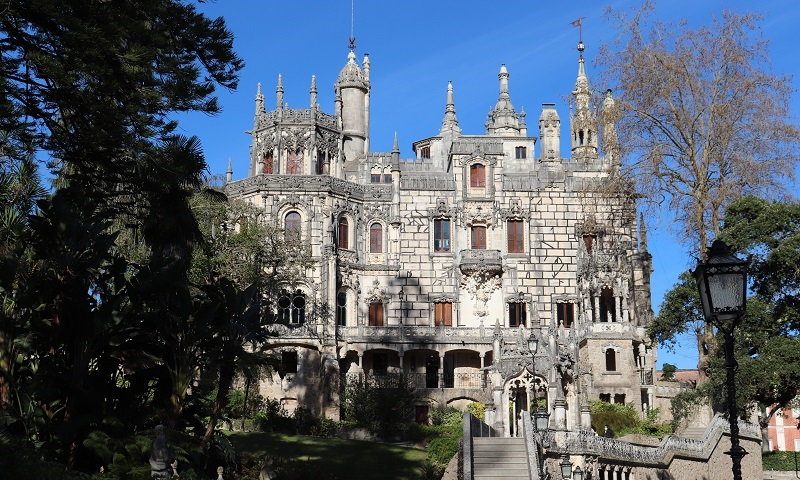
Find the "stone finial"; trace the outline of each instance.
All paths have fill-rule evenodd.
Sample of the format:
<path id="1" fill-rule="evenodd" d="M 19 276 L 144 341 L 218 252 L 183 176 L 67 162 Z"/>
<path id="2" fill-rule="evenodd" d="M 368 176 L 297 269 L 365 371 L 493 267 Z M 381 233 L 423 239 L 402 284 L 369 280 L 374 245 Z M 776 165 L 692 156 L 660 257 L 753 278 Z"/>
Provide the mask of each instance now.
<path id="1" fill-rule="evenodd" d="M 498 73 L 499 87 L 499 96 L 496 105 L 490 110 L 486 124 L 487 135 L 512 135 L 516 136 L 520 134 L 519 117 L 512 104 L 510 99 L 509 88 L 509 73 L 505 64 L 502 64 Z"/>
<path id="2" fill-rule="evenodd" d="M 282 79 L 282 75 L 280 73 L 278 76 L 276 90 L 276 107 L 279 109 L 283 108 L 284 104 L 284 92 Z"/>
<path id="3" fill-rule="evenodd" d="M 363 58 L 362 65 L 363 72 L 365 80 L 369 81 L 370 73 L 370 58 L 368 53 L 365 53 Z"/>
<path id="4" fill-rule="evenodd" d="M 400 152 L 399 147 L 398 136 L 396 130 L 394 133 L 393 145 L 392 149 L 392 153 L 398 153 Z"/>
<path id="5" fill-rule="evenodd" d="M 391 154 L 391 161 L 392 171 L 400 171 L 400 153 L 398 136 L 396 131 L 394 134 L 393 144 Z"/>
<path id="6" fill-rule="evenodd" d="M 226 172 L 226 183 L 230 183 L 232 182 L 233 172 L 232 165 L 232 161 L 229 157 L 228 162 L 228 164 Z"/>
<path id="7" fill-rule="evenodd" d="M 440 131 L 440 135 L 444 135 L 445 133 L 460 134 L 461 130 L 457 119 L 454 101 L 454 94 L 452 82 L 448 80 L 445 115 L 442 122 L 442 126 Z"/>
<path id="8" fill-rule="evenodd" d="M 644 218 L 643 213 L 640 213 L 639 222 L 639 226 L 640 230 L 639 235 L 640 236 L 639 241 L 639 250 L 642 252 L 647 252 L 648 248 L 647 227 Z"/>
<path id="9" fill-rule="evenodd" d="M 223 477 L 224 469 L 222 466 L 218 466 L 216 470 L 218 477 L 217 475 L 217 480 L 224 480 Z"/>
<path id="10" fill-rule="evenodd" d="M 316 108 L 317 104 L 317 93 L 316 76 L 312 74 L 311 80 L 310 91 L 310 107 L 312 110 Z"/>

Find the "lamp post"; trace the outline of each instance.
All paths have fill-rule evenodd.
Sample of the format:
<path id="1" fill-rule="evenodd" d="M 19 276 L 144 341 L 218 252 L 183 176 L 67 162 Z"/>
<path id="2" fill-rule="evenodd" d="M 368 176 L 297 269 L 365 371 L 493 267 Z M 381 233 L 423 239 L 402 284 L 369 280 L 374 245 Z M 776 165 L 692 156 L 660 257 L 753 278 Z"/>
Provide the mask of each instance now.
<path id="1" fill-rule="evenodd" d="M 727 403 L 731 437 L 731 448 L 726 454 L 732 458 L 732 471 L 734 480 L 742 480 L 741 460 L 748 453 L 739 445 L 738 412 L 736 398 L 735 374 L 737 367 L 734 349 L 734 331 L 746 309 L 747 262 L 732 255 L 729 247 L 722 240 L 715 240 L 709 250 L 706 262 L 699 262 L 694 273 L 698 288 L 705 318 L 720 330 L 724 334 L 725 346 Z"/>
<path id="2" fill-rule="evenodd" d="M 534 405 L 532 414 L 534 431 L 534 439 L 539 450 L 539 477 L 544 479 L 544 451 L 547 431 L 549 424 L 549 414 L 546 409 L 539 409 L 538 396 L 536 382 L 535 355 L 538 349 L 538 340 L 534 335 L 532 330 L 527 340 L 527 346 L 531 356 L 531 368 L 533 375 L 533 395 L 534 399 L 533 404 Z"/>
<path id="3" fill-rule="evenodd" d="M 404 291 L 402 286 L 398 294 L 399 298 L 400 306 L 400 325 L 403 325 L 404 315 L 404 300 L 405 296 Z"/>

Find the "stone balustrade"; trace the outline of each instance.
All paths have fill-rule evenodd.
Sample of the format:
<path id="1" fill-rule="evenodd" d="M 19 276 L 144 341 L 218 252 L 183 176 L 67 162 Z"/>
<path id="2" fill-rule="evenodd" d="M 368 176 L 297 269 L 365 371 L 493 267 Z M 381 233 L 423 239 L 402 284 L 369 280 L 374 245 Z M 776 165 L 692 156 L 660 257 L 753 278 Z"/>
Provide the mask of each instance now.
<path id="1" fill-rule="evenodd" d="M 473 273 L 478 272 L 482 273 L 486 272 L 498 274 L 502 274 L 502 258 L 500 250 L 470 249 L 465 250 L 461 250 L 460 254 L 459 267 L 463 273 Z"/>
<path id="2" fill-rule="evenodd" d="M 260 174 L 227 184 L 224 189 L 227 196 L 240 196 L 263 191 L 278 191 L 283 190 L 296 191 L 304 193 L 317 192 L 330 192 L 352 197 L 360 200 L 369 199 L 390 201 L 392 197 L 392 184 L 359 184 L 327 175 L 298 175 Z"/>

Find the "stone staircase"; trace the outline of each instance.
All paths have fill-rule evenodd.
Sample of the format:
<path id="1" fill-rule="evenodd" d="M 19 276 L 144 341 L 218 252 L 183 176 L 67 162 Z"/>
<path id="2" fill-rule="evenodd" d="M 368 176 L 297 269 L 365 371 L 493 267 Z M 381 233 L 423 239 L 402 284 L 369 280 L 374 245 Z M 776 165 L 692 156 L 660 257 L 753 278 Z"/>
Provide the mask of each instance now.
<path id="1" fill-rule="evenodd" d="M 697 440 L 701 440 L 704 438 L 706 431 L 706 427 L 688 427 L 682 432 L 677 436 L 685 438 Z"/>
<path id="2" fill-rule="evenodd" d="M 529 471 L 526 447 L 523 438 L 483 437 L 473 437 L 473 480 L 498 480 L 502 479 L 517 480 L 529 480 Z"/>

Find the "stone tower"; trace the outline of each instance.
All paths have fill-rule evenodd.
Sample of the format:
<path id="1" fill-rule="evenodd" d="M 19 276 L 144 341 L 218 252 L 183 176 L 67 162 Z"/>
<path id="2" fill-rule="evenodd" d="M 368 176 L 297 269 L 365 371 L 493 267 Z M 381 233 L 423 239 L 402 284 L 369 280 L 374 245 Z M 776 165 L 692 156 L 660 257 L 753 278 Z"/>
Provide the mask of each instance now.
<path id="1" fill-rule="evenodd" d="M 336 114 L 340 119 L 343 138 L 344 168 L 349 171 L 359 158 L 363 158 L 368 153 L 368 137 L 369 125 L 370 63 L 368 55 L 364 55 L 363 69 L 357 64 L 355 51 L 350 50 L 347 63 L 341 71 L 335 84 Z"/>

